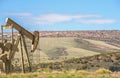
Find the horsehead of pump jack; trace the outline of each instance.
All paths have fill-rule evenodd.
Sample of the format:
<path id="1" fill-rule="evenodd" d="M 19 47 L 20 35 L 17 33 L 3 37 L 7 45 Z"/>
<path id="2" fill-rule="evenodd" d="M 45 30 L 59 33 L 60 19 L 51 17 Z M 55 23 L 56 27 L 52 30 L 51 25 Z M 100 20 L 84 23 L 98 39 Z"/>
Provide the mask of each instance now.
<path id="1" fill-rule="evenodd" d="M 14 28 L 15 29 L 21 34 L 32 40 L 31 52 L 34 52 L 37 47 L 37 46 L 39 42 L 39 32 L 38 31 L 34 31 L 33 34 L 27 30 L 25 29 L 21 26 L 15 22 L 11 19 L 10 18 L 6 18 L 6 25 L 2 28 Z"/>

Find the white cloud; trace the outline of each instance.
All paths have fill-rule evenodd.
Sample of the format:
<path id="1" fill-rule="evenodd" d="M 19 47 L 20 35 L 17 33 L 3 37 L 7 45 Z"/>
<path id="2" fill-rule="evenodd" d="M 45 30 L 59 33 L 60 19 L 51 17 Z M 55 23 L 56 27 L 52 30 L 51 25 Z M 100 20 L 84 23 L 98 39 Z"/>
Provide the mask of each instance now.
<path id="1" fill-rule="evenodd" d="M 89 15 L 91 14 L 87 15 L 79 15 L 81 14 L 77 15 L 73 15 L 59 14 L 43 14 L 45 15 L 40 15 L 36 16 L 32 15 L 28 17 L 22 17 L 25 19 L 26 18 L 28 23 L 36 24 L 39 25 L 37 24 L 42 25 L 53 24 L 61 22 L 71 22 L 71 21 L 80 19 L 85 18 L 99 18 L 102 16 L 98 15 Z"/>
<path id="2" fill-rule="evenodd" d="M 45 25 L 54 24 L 62 22 L 77 22 L 87 24 L 104 24 L 117 22 L 113 19 L 102 19 L 104 18 L 100 15 L 94 14 L 77 14 L 73 15 L 63 14 L 46 14 L 38 15 L 34 15 L 30 13 L 11 13 L 8 15 L 13 15 L 18 17 L 21 18 L 24 23 L 24 24 L 33 25 Z"/>
<path id="3" fill-rule="evenodd" d="M 45 14 L 47 15 L 42 15 L 35 19 L 37 19 L 41 21 L 45 21 L 51 23 L 55 23 L 59 22 L 70 21 L 74 19 L 84 18 L 93 17 L 101 17 L 97 15 L 71 15 L 57 14 Z"/>
<path id="4" fill-rule="evenodd" d="M 26 16 L 31 16 L 31 13 L 25 13 L 27 12 L 23 13 L 5 13 L 2 15 L 13 16 L 23 16 L 21 17 Z"/>
<path id="5" fill-rule="evenodd" d="M 113 19 L 88 19 L 86 20 L 78 20 L 79 23 L 90 24 L 102 24 L 111 23 L 115 23 L 117 21 Z"/>

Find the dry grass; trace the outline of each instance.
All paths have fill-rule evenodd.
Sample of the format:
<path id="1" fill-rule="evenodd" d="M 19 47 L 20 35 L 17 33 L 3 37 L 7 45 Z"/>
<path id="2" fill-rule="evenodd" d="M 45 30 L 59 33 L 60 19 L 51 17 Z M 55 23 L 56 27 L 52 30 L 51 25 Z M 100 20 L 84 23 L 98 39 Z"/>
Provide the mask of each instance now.
<path id="1" fill-rule="evenodd" d="M 109 48 L 116 49 L 120 49 L 120 48 L 106 43 L 105 42 L 96 40 L 84 39 L 85 40 L 97 46 L 108 47 Z"/>
<path id="2" fill-rule="evenodd" d="M 4 74 L 0 74 L 0 78 L 120 78 L 120 72 L 114 72 L 108 73 L 104 72 L 103 71 L 107 71 L 108 72 L 108 70 L 106 69 L 101 69 L 97 70 L 94 72 L 90 72 L 83 70 L 81 70 L 77 71 L 73 70 L 65 72 L 60 71 L 46 72 L 42 72 L 44 71 L 40 72 L 31 73 L 21 74 L 22 73 L 17 74 L 13 73 L 15 74 L 6 75 Z M 97 72 L 96 71 L 100 71 L 101 72 L 102 70 L 102 72 L 103 73 L 95 73 Z"/>

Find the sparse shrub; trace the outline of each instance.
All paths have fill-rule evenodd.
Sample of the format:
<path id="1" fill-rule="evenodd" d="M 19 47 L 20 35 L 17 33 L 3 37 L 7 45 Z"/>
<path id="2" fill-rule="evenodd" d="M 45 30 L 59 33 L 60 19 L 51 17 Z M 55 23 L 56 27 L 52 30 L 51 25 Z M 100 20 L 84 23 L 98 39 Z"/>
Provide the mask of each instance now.
<path id="1" fill-rule="evenodd" d="M 49 67 L 49 65 L 46 69 L 45 67 L 45 72 L 52 72 L 52 71 Z"/>
<path id="2" fill-rule="evenodd" d="M 89 68 L 87 67 L 89 66 L 85 64 L 80 68 L 85 69 Z"/>
<path id="3" fill-rule="evenodd" d="M 99 69 L 94 72 L 97 74 L 111 74 L 112 72 L 110 70 L 103 68 Z"/>
<path id="4" fill-rule="evenodd" d="M 72 78 L 72 76 L 68 76 L 65 78 Z"/>
<path id="5" fill-rule="evenodd" d="M 87 71 L 83 70 L 80 70 L 76 72 L 82 75 L 87 75 L 91 74 Z"/>
<path id="6" fill-rule="evenodd" d="M 40 69 L 35 70 L 38 72 L 42 72 L 42 69 L 38 68 Z"/>
<path id="7" fill-rule="evenodd" d="M 39 75 L 35 74 L 29 73 L 31 74 L 22 75 L 24 76 L 20 78 L 34 78 L 38 76 Z"/>
<path id="8" fill-rule="evenodd" d="M 49 76 L 47 77 L 49 78 L 55 78 L 51 75 Z"/>
<path id="9" fill-rule="evenodd" d="M 110 66 L 109 69 L 110 70 L 114 72 L 115 71 L 120 71 L 120 66 Z"/>
<path id="10" fill-rule="evenodd" d="M 101 66 L 97 64 L 96 67 L 100 67 Z"/>
<path id="11" fill-rule="evenodd" d="M 94 67 L 94 64 L 91 64 L 91 67 Z"/>
<path id="12" fill-rule="evenodd" d="M 69 72 L 72 73 L 76 73 L 76 69 L 70 69 Z"/>
<path id="13" fill-rule="evenodd" d="M 83 69 L 79 66 L 75 69 L 77 70 L 81 70 Z"/>
<path id="14" fill-rule="evenodd" d="M 61 68 L 62 72 L 67 73 L 67 69 L 63 68 L 62 69 Z"/>

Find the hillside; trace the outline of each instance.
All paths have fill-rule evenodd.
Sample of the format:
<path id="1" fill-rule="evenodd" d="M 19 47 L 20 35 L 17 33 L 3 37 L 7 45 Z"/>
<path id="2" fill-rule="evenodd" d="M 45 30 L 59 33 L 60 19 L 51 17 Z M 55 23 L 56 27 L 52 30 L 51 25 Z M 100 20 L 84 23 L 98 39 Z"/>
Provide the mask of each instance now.
<path id="1" fill-rule="evenodd" d="M 97 30 L 95 31 L 62 31 L 57 31 L 59 32 L 54 31 L 48 32 L 50 31 L 44 32 L 40 32 L 40 34 L 41 38 L 46 39 L 46 42 L 48 37 L 48 39 L 52 38 L 58 40 L 55 46 L 61 45 L 65 47 L 66 46 L 67 46 L 65 43 L 70 43 L 71 43 L 72 46 L 69 45 L 69 48 L 65 48 L 69 50 L 65 50 L 74 53 L 70 55 L 74 57 L 72 58 L 62 62 L 48 63 L 42 63 L 41 68 L 44 64 L 47 68 L 48 64 L 51 69 L 56 69 L 58 70 L 63 68 L 68 69 L 86 70 L 92 71 L 101 68 L 105 68 L 109 69 L 113 71 L 120 71 L 120 62 L 119 64 L 120 58 L 119 60 L 120 56 L 119 50 L 120 44 L 120 31 L 118 30 Z M 88 52 L 91 51 L 98 54 L 93 55 L 89 56 L 87 55 L 92 53 Z M 54 39 L 50 44 L 54 44 L 54 40 L 55 41 Z M 41 47 L 44 43 L 44 40 L 41 44 Z M 71 38 L 72 39 L 71 41 L 68 39 L 67 38 Z M 80 58 L 76 58 L 77 54 L 79 57 Z M 65 41 L 65 42 L 63 45 L 64 40 Z M 47 46 L 50 47 L 49 45 Z M 113 53 L 108 53 L 111 52 Z M 47 43 L 49 44 L 49 42 Z M 70 56 L 69 54 L 68 56 Z M 66 39 L 66 41 L 65 40 Z"/>
<path id="2" fill-rule="evenodd" d="M 120 30 L 90 30 L 92 31 L 88 30 L 90 31 L 44 31 L 40 32 L 40 37 L 74 37 L 85 38 L 90 39 L 103 41 L 109 44 L 114 45 L 120 47 Z"/>
<path id="3" fill-rule="evenodd" d="M 97 55 L 101 53 L 116 52 L 120 50 L 120 48 L 116 46 L 109 44 L 103 41 L 95 40 L 87 39 L 83 38 L 71 37 L 58 37 L 60 38 L 56 37 L 41 37 L 40 40 L 38 48 L 40 48 L 40 55 L 41 62 L 48 62 L 61 61 L 67 59 L 74 58 L 85 57 L 90 56 Z M 38 49 L 35 53 L 36 54 L 35 57 L 37 57 L 38 56 L 39 58 L 39 54 L 37 56 L 36 52 L 39 53 L 38 50 L 39 51 Z"/>
<path id="4" fill-rule="evenodd" d="M 119 41 L 120 41 L 119 37 L 120 31 L 115 30 L 113 31 L 107 31 L 103 30 L 105 31 L 74 31 L 54 32 L 47 31 L 45 32 L 40 32 L 40 37 L 39 44 L 36 50 L 32 55 L 30 52 L 29 56 L 34 66 L 39 64 L 42 63 L 41 66 L 43 68 L 48 66 L 49 64 L 50 66 L 50 68 L 55 69 L 67 68 L 81 70 L 79 69 L 92 70 L 90 69 L 95 70 L 100 67 L 115 69 L 114 68 L 113 66 L 116 65 L 116 62 L 119 66 L 119 56 L 116 56 L 119 54 L 120 49 L 119 46 L 120 46 Z M 29 42 L 30 42 L 27 38 L 26 40 L 27 44 L 30 51 L 30 46 Z M 17 58 L 19 58 L 19 51 L 16 55 L 14 60 Z M 114 62 L 111 61 L 114 57 L 115 56 L 115 60 L 117 57 L 117 61 L 114 60 Z M 111 55 L 109 55 L 109 57 L 105 54 L 107 53 L 111 53 Z M 15 64 L 18 63 L 18 67 L 19 66 L 19 62 L 17 62 L 16 63 L 17 59 L 15 62 Z M 98 60 L 98 58 L 102 58 L 102 60 Z M 114 55 L 116 52 L 118 52 L 118 54 L 116 54 Z M 74 35 L 77 34 L 76 36 Z M 58 35 L 55 35 L 56 34 Z"/>
<path id="5" fill-rule="evenodd" d="M 40 39 L 39 44 L 37 49 L 32 56 L 30 55 L 36 64 L 38 61 L 43 62 L 52 62 L 61 61 L 73 58 L 77 58 L 91 56 L 97 55 L 103 53 L 101 54 L 112 52 L 118 52 L 120 50 L 119 46 L 120 46 L 119 42 L 120 42 L 119 36 L 120 32 L 119 30 L 98 30 L 94 31 L 44 31 L 40 32 Z M 29 45 L 29 41 L 27 41 L 28 45 L 28 48 L 30 48 Z M 15 34 L 17 34 L 16 32 Z"/>
<path id="6" fill-rule="evenodd" d="M 93 56 L 86 57 L 80 58 L 73 58 L 62 62 L 48 63 L 43 63 L 42 62 L 41 67 L 44 68 L 49 66 L 51 69 L 58 70 L 64 69 L 68 70 L 72 69 L 81 70 L 85 70 L 92 71 L 96 70 L 100 68 L 104 68 L 108 69 L 112 71 L 120 71 L 120 52 L 114 52 L 116 53 L 111 53 L 101 54 Z"/>
<path id="7" fill-rule="evenodd" d="M 40 38 L 39 45 L 33 55 L 29 55 L 31 56 L 35 63 L 38 63 L 38 61 L 43 62 L 50 62 L 61 61 L 73 58 L 79 58 L 84 57 L 97 55 L 103 53 L 101 54 L 112 52 L 118 52 L 120 50 L 119 45 L 120 47 L 120 40 L 119 35 L 120 37 L 120 31 L 118 30 L 98 30 L 94 31 L 48 31 L 40 32 Z M 27 39 L 28 47 L 29 48 L 30 48 L 29 44 L 30 45 L 28 40 Z M 16 56 L 17 59 L 19 53 L 17 53 Z M 10 39 L 10 37 L 11 36 L 6 36 L 9 37 L 8 39 Z M 17 33 L 14 34 L 17 35 Z M 8 35 L 10 35 L 9 33 Z"/>

